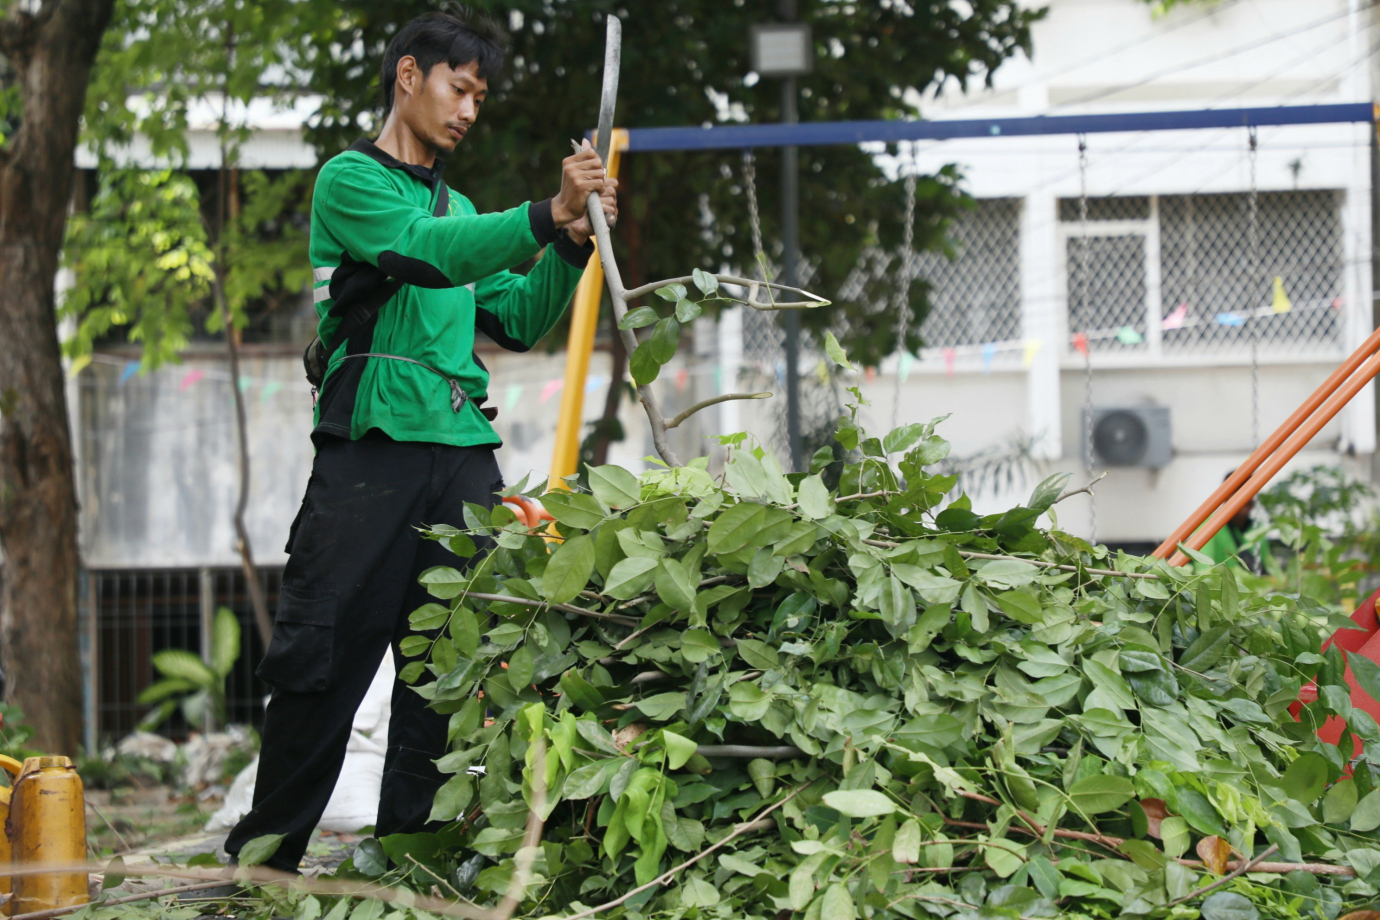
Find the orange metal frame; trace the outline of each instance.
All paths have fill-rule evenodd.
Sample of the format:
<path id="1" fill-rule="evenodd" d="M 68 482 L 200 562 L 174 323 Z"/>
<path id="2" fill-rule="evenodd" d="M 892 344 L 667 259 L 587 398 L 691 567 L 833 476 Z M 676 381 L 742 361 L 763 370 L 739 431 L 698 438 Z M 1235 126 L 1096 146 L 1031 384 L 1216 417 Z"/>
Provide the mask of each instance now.
<path id="1" fill-rule="evenodd" d="M 1171 565 L 1180 566 L 1188 561 L 1188 557 L 1177 549 L 1181 543 L 1193 550 L 1199 550 L 1259 492 L 1356 394 L 1380 372 L 1380 332 L 1379 328 L 1324 381 L 1312 395 L 1215 491 L 1152 554 L 1163 559 L 1172 552 Z"/>

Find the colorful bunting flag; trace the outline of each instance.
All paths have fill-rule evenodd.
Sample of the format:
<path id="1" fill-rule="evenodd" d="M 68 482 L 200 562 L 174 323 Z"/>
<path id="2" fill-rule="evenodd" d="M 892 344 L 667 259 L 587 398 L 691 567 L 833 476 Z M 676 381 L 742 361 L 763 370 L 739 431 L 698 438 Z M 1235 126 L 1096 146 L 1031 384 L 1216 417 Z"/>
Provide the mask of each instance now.
<path id="1" fill-rule="evenodd" d="M 1035 357 L 1041 348 L 1043 343 L 1041 339 L 1036 338 L 1028 340 L 1024 343 L 1023 360 L 1023 368 L 1028 369 L 1032 366 Z"/>
<path id="2" fill-rule="evenodd" d="M 275 380 L 269 380 L 264 386 L 261 392 L 260 397 L 261 403 L 265 403 L 274 395 L 282 389 L 282 382 Z"/>
<path id="3" fill-rule="evenodd" d="M 205 378 L 205 372 L 200 369 L 192 369 L 185 374 L 180 382 L 179 387 L 180 391 L 185 391 L 200 381 Z"/>
<path id="4" fill-rule="evenodd" d="M 141 364 L 137 361 L 128 361 L 124 367 L 120 379 L 120 385 L 124 384 L 139 371 Z"/>
<path id="5" fill-rule="evenodd" d="M 240 392 L 246 392 L 253 386 L 255 382 L 253 378 L 246 376 L 240 376 L 238 383 Z"/>
<path id="6" fill-rule="evenodd" d="M 1085 357 L 1089 356 L 1089 347 L 1087 334 L 1083 332 L 1073 334 L 1072 343 L 1076 351 Z"/>
<path id="7" fill-rule="evenodd" d="M 1168 330 L 1183 328 L 1188 312 L 1188 304 L 1182 301 L 1173 311 L 1162 319 L 1162 330 Z"/>
<path id="8" fill-rule="evenodd" d="M 688 385 L 688 370 L 683 367 L 677 373 L 675 377 L 675 385 L 677 393 L 683 393 Z"/>
<path id="9" fill-rule="evenodd" d="M 539 402 L 544 404 L 553 396 L 563 388 L 564 384 L 564 380 L 559 378 L 548 381 L 543 387 L 540 393 Z"/>
<path id="10" fill-rule="evenodd" d="M 990 373 L 992 365 L 997 349 L 996 343 L 988 343 L 983 345 L 981 354 L 983 371 L 984 374 Z"/>
<path id="11" fill-rule="evenodd" d="M 1245 318 L 1235 313 L 1226 312 L 1216 314 L 1215 318 L 1215 322 L 1220 325 L 1230 327 L 1239 327 L 1245 325 Z"/>
<path id="12" fill-rule="evenodd" d="M 505 396 L 505 412 L 512 412 L 521 398 L 524 389 L 521 385 L 515 384 L 511 384 L 507 386 Z"/>
<path id="13" fill-rule="evenodd" d="M 608 382 L 608 377 L 601 375 L 595 375 L 588 378 L 586 382 L 585 390 L 587 394 L 592 394 L 598 392 Z"/>
<path id="14" fill-rule="evenodd" d="M 1281 314 L 1290 312 L 1292 308 L 1292 304 L 1285 290 L 1282 277 L 1277 275 L 1273 280 L 1273 286 L 1272 309 L 1274 314 Z"/>
<path id="15" fill-rule="evenodd" d="M 945 372 L 947 376 L 955 376 L 956 349 L 952 347 L 946 347 L 943 352 L 943 357 L 945 368 Z M 903 359 L 909 357 L 909 355 L 903 355 Z M 906 370 L 909 371 L 908 365 Z"/>
<path id="16" fill-rule="evenodd" d="M 899 380 L 902 384 L 907 381 L 909 377 L 916 359 L 913 354 L 907 351 L 903 351 L 900 355 L 898 361 L 898 374 Z M 954 350 L 952 349 L 946 349 L 946 355 Z"/>
<path id="17" fill-rule="evenodd" d="M 1136 330 L 1129 326 L 1122 326 L 1117 330 L 1116 337 L 1120 343 L 1127 345 L 1135 345 L 1143 342 L 1143 336 Z"/>

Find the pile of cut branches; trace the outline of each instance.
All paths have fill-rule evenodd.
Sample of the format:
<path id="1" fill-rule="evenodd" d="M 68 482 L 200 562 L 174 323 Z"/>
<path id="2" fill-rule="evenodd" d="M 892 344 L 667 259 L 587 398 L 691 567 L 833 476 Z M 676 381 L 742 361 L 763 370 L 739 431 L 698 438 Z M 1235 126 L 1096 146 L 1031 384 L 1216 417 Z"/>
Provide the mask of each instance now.
<path id="1" fill-rule="evenodd" d="M 1340 651 L 1320 652 L 1320 635 L 1342 618 L 1295 596 L 1253 596 L 1225 566 L 1192 571 L 1098 549 L 1057 529 L 1056 505 L 1068 477 L 1051 477 L 1020 508 L 984 516 L 949 495 L 955 479 L 926 471 L 950 450 L 931 425 L 907 425 L 878 440 L 859 430 L 855 406 L 837 435 L 856 460 L 839 464 L 823 451 L 809 473 L 784 474 L 773 456 L 737 437 L 720 481 L 698 464 L 634 474 L 613 465 L 588 470 L 588 490 L 541 495 L 560 537 L 528 531 L 506 507 L 468 509 L 464 528 L 436 527 L 428 533 L 464 558 L 492 543 L 473 565 L 431 569 L 422 578 L 438 601 L 414 612 L 403 678 L 450 718 L 453 744 L 432 818 L 450 823 L 441 834 L 366 843 L 345 873 L 359 872 L 493 902 L 518 885 L 525 916 L 709 916 L 851 920 L 855 917 L 1329 917 L 1370 902 L 1380 881 L 1380 794 L 1371 769 L 1380 727 L 1350 703 Z M 1340 747 L 1320 742 L 1314 732 L 1332 715 L 1347 721 Z M 1380 670 L 1353 656 L 1354 675 L 1380 697 Z M 1290 714 L 1302 686 L 1316 678 L 1319 699 Z M 532 809 L 543 822 L 539 847 L 523 847 Z M 1367 755 L 1348 768 L 1355 738 Z"/>

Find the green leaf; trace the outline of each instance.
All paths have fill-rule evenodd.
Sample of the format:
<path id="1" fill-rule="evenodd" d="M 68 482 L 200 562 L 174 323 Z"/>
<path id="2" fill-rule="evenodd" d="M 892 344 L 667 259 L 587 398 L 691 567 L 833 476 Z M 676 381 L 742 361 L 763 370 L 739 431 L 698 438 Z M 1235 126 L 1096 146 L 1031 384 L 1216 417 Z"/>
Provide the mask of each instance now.
<path id="1" fill-rule="evenodd" d="M 1360 653 L 1356 652 L 1347 655 L 1346 659 L 1357 685 L 1374 700 L 1380 701 L 1380 666 Z"/>
<path id="2" fill-rule="evenodd" d="M 641 489 L 636 477 L 627 470 L 615 465 L 610 464 L 596 467 L 587 467 L 589 481 L 591 490 L 598 499 L 613 508 L 628 508 L 640 502 Z"/>
<path id="3" fill-rule="evenodd" d="M 739 719 L 749 723 L 760 721 L 770 708 L 771 698 L 753 683 L 741 682 L 733 685 L 730 691 L 729 711 Z"/>
<path id="4" fill-rule="evenodd" d="M 673 303 L 686 298 L 687 291 L 684 285 L 679 283 L 672 283 L 655 290 L 658 297 Z"/>
<path id="5" fill-rule="evenodd" d="M 919 862 L 922 837 L 920 825 L 916 819 L 910 818 L 897 830 L 892 846 L 892 856 L 895 861 L 902 864 L 914 864 Z"/>
<path id="6" fill-rule="evenodd" d="M 669 606 L 681 612 L 688 613 L 694 609 L 698 586 L 684 561 L 665 556 L 660 559 L 655 575 L 654 582 L 658 596 Z"/>
<path id="7" fill-rule="evenodd" d="M 1324 824 L 1343 824 L 1352 816 L 1357 806 L 1358 793 L 1355 781 L 1349 778 L 1345 778 L 1336 783 L 1328 791 L 1323 800 L 1322 809 Z"/>
<path id="8" fill-rule="evenodd" d="M 411 635 L 403 638 L 399 644 L 399 650 L 402 655 L 406 657 L 414 657 L 424 653 L 431 647 L 431 640 L 424 636 Z"/>
<path id="9" fill-rule="evenodd" d="M 893 430 L 883 439 L 883 452 L 888 455 L 908 450 L 912 446 L 922 437 L 931 426 L 918 423 L 912 423 Z"/>
<path id="10" fill-rule="evenodd" d="M 616 759 L 606 759 L 596 761 L 576 769 L 569 774 L 561 791 L 562 797 L 568 799 L 586 799 L 604 792 L 610 777 L 614 770 L 621 763 Z"/>
<path id="11" fill-rule="evenodd" d="M 1036 487 L 1027 503 L 1027 507 L 1038 513 L 1043 513 L 1049 509 L 1063 492 L 1071 477 L 1070 473 L 1056 473 L 1045 479 Z"/>
<path id="12" fill-rule="evenodd" d="M 604 593 L 620 600 L 628 600 L 644 592 L 652 586 L 655 574 L 658 569 L 658 559 L 647 557 L 627 557 L 616 563 L 610 572 L 605 584 Z"/>
<path id="13" fill-rule="evenodd" d="M 675 717 L 677 713 L 685 708 L 686 698 L 685 692 L 677 691 L 658 694 L 635 702 L 636 707 L 650 718 L 659 721 L 667 721 Z"/>
<path id="14" fill-rule="evenodd" d="M 534 665 L 531 650 L 526 644 L 513 651 L 509 659 L 508 666 L 508 681 L 515 691 L 520 692 L 525 689 L 531 684 L 534 672 Z"/>
<path id="15" fill-rule="evenodd" d="M 1259 912 L 1249 899 L 1238 893 L 1229 891 L 1216 891 L 1208 896 L 1200 906 L 1202 920 L 1259 920 Z"/>
<path id="16" fill-rule="evenodd" d="M 435 630 L 445 625 L 450 615 L 450 609 L 437 603 L 428 603 L 414 611 L 409 617 L 409 624 L 412 629 L 419 631 Z"/>
<path id="17" fill-rule="evenodd" d="M 263 864 L 275 855 L 286 835 L 282 834 L 273 834 L 260 836 L 252 839 L 244 845 L 239 854 L 239 863 L 243 866 L 257 866 Z"/>
<path id="18" fill-rule="evenodd" d="M 1135 789 L 1131 780 L 1125 777 L 1102 774 L 1096 774 L 1075 782 L 1068 793 L 1076 808 L 1084 814 L 1089 815 L 1115 810 L 1135 796 Z"/>
<path id="19" fill-rule="evenodd" d="M 557 547 L 551 556 L 542 577 L 542 594 L 551 603 L 568 603 L 576 598 L 585 587 L 594 571 L 595 551 L 593 540 L 587 534 L 569 538 Z"/>
<path id="20" fill-rule="evenodd" d="M 698 746 L 695 742 L 683 736 L 673 732 L 663 730 L 662 736 L 667 752 L 667 765 L 669 769 L 674 770 L 680 769 L 696 753 Z"/>
<path id="21" fill-rule="evenodd" d="M 1187 849 L 1191 841 L 1191 837 L 1187 821 L 1178 815 L 1162 819 L 1160 833 L 1165 855 L 1175 859 L 1181 856 Z"/>
<path id="22" fill-rule="evenodd" d="M 436 793 L 428 820 L 447 822 L 455 820 L 463 814 L 473 797 L 474 791 L 474 777 L 467 773 L 459 773 L 448 780 Z"/>
<path id="23" fill-rule="evenodd" d="M 837 365 L 850 370 L 854 369 L 843 348 L 837 340 L 832 331 L 826 331 L 824 345 L 826 353 L 830 360 Z"/>
<path id="24" fill-rule="evenodd" d="M 126 866 L 121 856 L 116 856 L 106 864 L 101 888 L 104 890 L 122 885 L 126 877 L 125 870 Z"/>
<path id="25" fill-rule="evenodd" d="M 212 651 L 212 668 L 218 677 L 223 678 L 229 675 L 240 655 L 241 649 L 241 629 L 237 618 L 231 610 L 223 606 L 218 608 L 213 622 Z"/>
<path id="26" fill-rule="evenodd" d="M 152 663 L 159 673 L 166 677 L 182 679 L 192 683 L 199 687 L 206 688 L 217 685 L 219 678 L 195 653 L 180 649 L 166 649 L 153 654 Z"/>
<path id="27" fill-rule="evenodd" d="M 660 318 L 656 311 L 649 307 L 644 306 L 628 311 L 617 324 L 619 329 L 626 330 L 641 328 L 657 322 Z"/>
<path id="28" fill-rule="evenodd" d="M 354 850 L 352 858 L 355 868 L 367 877 L 375 878 L 384 874 L 388 868 L 388 862 L 387 857 L 379 841 L 373 837 L 366 837 Z"/>
<path id="29" fill-rule="evenodd" d="M 996 601 L 1004 613 L 1013 620 L 1030 625 L 1037 625 L 1043 622 L 1043 612 L 1038 597 L 1026 591 L 1008 591 L 995 596 Z"/>
<path id="30" fill-rule="evenodd" d="M 679 897 L 681 905 L 686 908 L 712 908 L 720 902 L 720 895 L 718 889 L 712 884 L 704 879 L 692 877 L 681 883 Z"/>
<path id="31" fill-rule="evenodd" d="M 777 554 L 769 547 L 763 547 L 757 551 L 749 565 L 748 574 L 748 583 L 751 588 L 763 588 L 775 582 L 782 570 L 785 562 L 785 557 Z"/>
<path id="32" fill-rule="evenodd" d="M 723 511 L 709 528 L 707 538 L 709 552 L 717 554 L 732 553 L 745 546 L 761 532 L 767 515 L 767 508 L 763 505 L 752 502 L 740 502 Z"/>
<path id="33" fill-rule="evenodd" d="M 736 649 L 746 663 L 753 668 L 761 670 L 767 670 L 777 667 L 779 660 L 777 650 L 761 641 L 749 639 L 738 639 Z"/>
<path id="34" fill-rule="evenodd" d="M 578 493 L 558 490 L 547 493 L 541 497 L 543 506 L 559 523 L 584 530 L 591 530 L 604 521 L 606 514 L 594 496 L 586 493 Z"/>
<path id="35" fill-rule="evenodd" d="M 1180 655 L 1179 664 L 1186 669 L 1200 672 L 1210 669 L 1221 657 L 1230 644 L 1230 628 L 1224 626 L 1206 630 Z"/>
<path id="36" fill-rule="evenodd" d="M 703 307 L 698 303 L 688 300 L 683 300 L 676 303 L 675 313 L 675 317 L 678 322 L 682 324 L 688 324 L 692 322 L 702 314 Z"/>
<path id="37" fill-rule="evenodd" d="M 680 326 L 675 318 L 668 317 L 658 321 L 649 340 L 646 344 L 650 346 L 652 358 L 659 364 L 664 365 L 673 358 L 679 345 L 680 333 Z"/>
<path id="38" fill-rule="evenodd" d="M 629 359 L 629 372 L 635 383 L 639 386 L 645 386 L 655 381 L 659 375 L 662 363 L 657 361 L 653 355 L 653 347 L 649 340 L 638 345 Z"/>
<path id="39" fill-rule="evenodd" d="M 832 512 L 832 498 L 820 475 L 807 476 L 799 485 L 797 498 L 800 510 L 803 515 L 814 520 L 821 520 L 829 516 Z"/>
<path id="40" fill-rule="evenodd" d="M 827 888 L 821 900 L 819 920 L 856 920 L 856 909 L 852 898 L 846 886 L 841 883 L 836 882 Z"/>
<path id="41" fill-rule="evenodd" d="M 712 274 L 705 272 L 698 268 L 694 268 L 692 272 L 693 281 L 696 287 L 706 296 L 715 294 L 718 291 L 719 285 L 718 279 Z"/>
<path id="42" fill-rule="evenodd" d="M 1312 804 L 1323 792 L 1326 787 L 1329 771 L 1327 760 L 1317 753 L 1307 752 L 1298 757 L 1285 771 L 1280 781 L 1280 785 L 1288 796 L 1306 805 Z"/>
<path id="43" fill-rule="evenodd" d="M 1350 829 L 1355 832 L 1364 833 L 1373 831 L 1380 827 L 1380 789 L 1376 789 L 1360 799 L 1351 815 L 1350 824 Z"/>
<path id="44" fill-rule="evenodd" d="M 837 790 L 823 795 L 824 804 L 846 816 L 857 818 L 886 816 L 897 811 L 897 807 L 890 798 L 879 792 L 869 790 Z"/>

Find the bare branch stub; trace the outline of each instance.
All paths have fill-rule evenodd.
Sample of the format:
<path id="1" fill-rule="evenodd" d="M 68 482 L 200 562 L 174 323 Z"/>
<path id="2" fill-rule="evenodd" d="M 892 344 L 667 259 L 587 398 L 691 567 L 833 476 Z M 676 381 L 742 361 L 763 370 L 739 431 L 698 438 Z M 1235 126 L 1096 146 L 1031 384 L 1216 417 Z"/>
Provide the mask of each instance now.
<path id="1" fill-rule="evenodd" d="M 769 392 L 758 392 L 756 393 L 736 393 L 724 394 L 700 401 L 680 413 L 666 423 L 665 427 L 669 430 L 677 427 L 699 411 L 714 405 L 724 402 L 734 400 L 761 399 L 770 398 L 773 394 Z"/>

